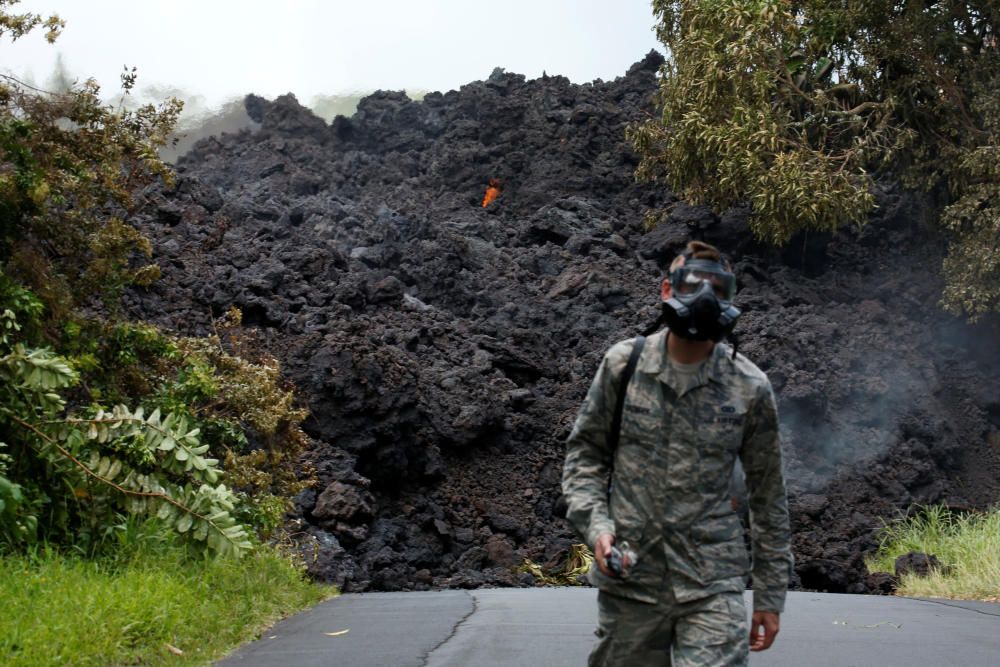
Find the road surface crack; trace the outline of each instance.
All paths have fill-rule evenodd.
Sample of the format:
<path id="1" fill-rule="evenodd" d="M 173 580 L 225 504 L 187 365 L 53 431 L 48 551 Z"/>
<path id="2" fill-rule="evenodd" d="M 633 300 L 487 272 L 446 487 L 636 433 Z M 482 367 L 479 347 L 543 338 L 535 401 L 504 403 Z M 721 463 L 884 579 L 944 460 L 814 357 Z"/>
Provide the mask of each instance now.
<path id="1" fill-rule="evenodd" d="M 448 642 L 456 635 L 460 627 L 471 617 L 478 611 L 479 602 L 476 596 L 466 591 L 463 592 L 472 600 L 472 606 L 471 610 L 456 622 L 452 628 L 450 633 L 440 642 L 424 654 L 422 663 L 423 667 L 428 666 L 431 655 Z"/>
<path id="2" fill-rule="evenodd" d="M 919 601 L 941 605 L 985 615 L 1000 617 L 1000 613 L 982 610 L 951 603 L 945 601 L 922 598 L 915 598 Z"/>

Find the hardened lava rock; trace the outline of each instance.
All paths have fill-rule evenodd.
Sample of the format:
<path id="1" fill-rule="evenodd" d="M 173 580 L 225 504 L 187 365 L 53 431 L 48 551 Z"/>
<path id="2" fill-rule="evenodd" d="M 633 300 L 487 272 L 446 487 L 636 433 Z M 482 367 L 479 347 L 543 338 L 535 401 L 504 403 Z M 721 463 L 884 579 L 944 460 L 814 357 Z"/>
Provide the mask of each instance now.
<path id="1" fill-rule="evenodd" d="M 325 123 L 287 94 L 272 101 L 248 95 L 245 108 L 259 128 L 202 140 L 179 161 L 177 186 L 145 192 L 155 207 L 140 225 L 151 237 L 164 278 L 127 298 L 132 311 L 181 332 L 207 333 L 211 319 L 235 304 L 264 340 L 308 403 L 313 446 L 305 458 L 316 469 L 318 485 L 296 498 L 297 522 L 308 540 L 312 573 L 350 590 L 527 585 L 517 566 L 525 560 L 559 564 L 574 536 L 555 514 L 565 438 L 596 366 L 611 343 L 636 334 L 655 318 L 661 269 L 692 238 L 716 243 L 731 256 L 739 279 L 740 349 L 768 372 L 779 398 L 799 586 L 856 593 L 885 587 L 867 579 L 862 557 L 876 546 L 877 529 L 915 503 L 983 507 L 1000 498 L 1000 361 L 996 320 L 973 326 L 941 313 L 939 270 L 947 240 L 921 225 L 922 203 L 889 182 L 877 191 L 878 205 L 865 228 L 796 237 L 783 249 L 763 248 L 748 231 L 746 208 L 714 213 L 682 202 L 660 186 L 635 183 L 636 156 L 623 138 L 626 125 L 650 114 L 660 57 L 653 52 L 614 81 L 574 84 L 559 75 L 532 79 L 503 72 L 415 103 L 399 92 L 378 92 L 362 100 L 355 115 Z M 668 208 L 666 222 L 647 233 L 641 218 L 649 208 Z M 491 178 L 501 184 L 499 195 L 483 207 Z"/>

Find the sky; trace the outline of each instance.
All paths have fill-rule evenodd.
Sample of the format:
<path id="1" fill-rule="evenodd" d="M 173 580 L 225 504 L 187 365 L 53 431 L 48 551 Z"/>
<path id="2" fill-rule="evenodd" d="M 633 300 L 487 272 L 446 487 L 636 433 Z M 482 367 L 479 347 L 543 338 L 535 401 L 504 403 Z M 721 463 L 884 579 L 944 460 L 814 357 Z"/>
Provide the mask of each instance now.
<path id="1" fill-rule="evenodd" d="M 618 77 L 651 49 L 663 50 L 651 30 L 654 22 L 649 0 L 509 0 L 494 3 L 463 0 L 327 0 L 25 0 L 13 10 L 59 14 L 68 24 L 55 45 L 45 43 L 40 29 L 12 44 L 5 38 L 0 45 L 0 67 L 43 85 L 53 72 L 58 54 L 73 78 L 95 77 L 108 95 L 116 91 L 123 65 L 138 67 L 138 89 L 178 90 L 211 106 L 253 92 L 270 98 L 291 91 L 304 103 L 316 96 L 384 89 L 447 90 L 487 77 L 496 66 L 534 78 L 543 73 L 561 74 L 578 83 Z"/>

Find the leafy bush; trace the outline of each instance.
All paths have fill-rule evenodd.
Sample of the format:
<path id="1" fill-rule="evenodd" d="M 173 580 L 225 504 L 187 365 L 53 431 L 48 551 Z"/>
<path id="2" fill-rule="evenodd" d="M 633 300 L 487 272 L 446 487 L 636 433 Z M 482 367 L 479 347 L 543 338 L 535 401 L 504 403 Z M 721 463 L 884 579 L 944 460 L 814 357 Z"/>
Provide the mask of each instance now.
<path id="1" fill-rule="evenodd" d="M 169 183 L 174 175 L 157 155 L 176 123 L 180 102 L 127 108 L 104 105 L 93 80 L 58 94 L 43 92 L 5 76 L 0 82 L 0 378 L 0 546 L 20 548 L 42 540 L 93 552 L 130 516 L 157 516 L 163 525 L 185 536 L 197 552 L 242 554 L 253 546 L 250 526 L 266 537 L 279 526 L 294 494 L 310 483 L 296 471 L 297 457 L 309 442 L 299 426 L 306 413 L 296 405 L 293 389 L 282 380 L 277 362 L 253 349 L 252 360 L 237 356 L 242 339 L 237 310 L 221 323 L 225 335 L 199 339 L 170 336 L 151 325 L 121 319 L 119 297 L 129 286 L 146 284 L 158 276 L 158 267 L 148 263 L 151 243 L 128 221 L 145 206 L 141 188 L 158 180 Z M 58 19 L 9 12 L 14 0 L 0 0 L 0 34 L 17 39 L 39 25 L 49 28 L 50 42 L 62 26 Z M 121 77 L 125 96 L 135 85 L 135 71 L 127 69 Z"/>
<path id="2" fill-rule="evenodd" d="M 216 334 L 206 338 L 181 338 L 176 340 L 177 360 L 176 381 L 162 384 L 153 401 L 180 407 L 182 401 L 203 425 L 205 441 L 211 443 L 213 454 L 221 458 L 229 480 L 241 497 L 240 516 L 266 534 L 278 527 L 291 505 L 290 499 L 313 482 L 310 470 L 300 464 L 299 457 L 307 448 L 310 440 L 300 427 L 308 412 L 297 403 L 293 386 L 283 378 L 278 361 L 264 352 L 251 334 L 241 328 L 242 313 L 234 308 L 216 322 Z"/>
<path id="3" fill-rule="evenodd" d="M 641 157 L 637 177 L 664 182 L 688 200 L 722 209 L 744 201 L 751 205 L 750 225 L 758 238 L 780 245 L 804 230 L 832 230 L 845 223 L 863 224 L 875 201 L 870 190 L 874 179 L 886 173 L 930 194 L 953 241 L 944 268 L 944 307 L 972 318 L 1000 309 L 1000 180 L 997 176 L 1000 138 L 1000 9 L 992 0 L 891 3 L 760 0 L 653 0 L 658 35 L 670 54 L 661 72 L 660 116 L 631 126 L 627 134 Z"/>
<path id="4" fill-rule="evenodd" d="M 311 483 L 308 472 L 299 472 L 298 458 L 309 442 L 300 425 L 307 413 L 296 404 L 293 388 L 282 380 L 278 363 L 268 356 L 252 361 L 224 352 L 222 338 L 169 338 L 149 325 L 117 323 L 106 327 L 107 336 L 93 347 L 97 352 L 86 365 L 87 388 L 82 390 L 72 361 L 45 348 L 30 348 L 16 339 L 21 327 L 12 308 L 0 316 L 0 375 L 5 381 L 0 393 L 0 434 L 12 453 L 0 460 L 0 533 L 9 544 L 30 544 L 40 538 L 91 546 L 119 523 L 121 514 L 153 514 L 216 553 L 240 552 L 251 547 L 248 535 L 237 519 L 269 535 L 280 525 L 293 496 Z M 38 300 L 0 274 L 0 284 L 16 295 L 3 299 L 27 312 L 38 312 Z M 234 310 L 220 322 L 227 344 L 247 345 L 239 332 L 239 312 Z M 134 411 L 121 404 L 105 410 L 94 396 L 130 396 L 141 403 Z M 66 394 L 74 390 L 90 402 L 75 413 L 66 414 Z M 223 467 L 234 490 L 220 483 Z M 144 380 L 138 388 L 129 379 L 141 374 Z M 114 373 L 105 373 L 103 363 L 113 364 Z M 31 480 L 28 488 L 13 480 Z"/>
<path id="5" fill-rule="evenodd" d="M 186 417 L 173 413 L 162 416 L 157 409 L 146 417 L 142 407 L 132 410 L 122 404 L 107 411 L 99 407 L 90 414 L 64 416 L 66 404 L 61 392 L 77 384 L 78 376 L 63 358 L 44 348 L 28 348 L 5 337 L 0 345 L 0 376 L 5 381 L 0 389 L 0 424 L 12 455 L 0 484 L 8 488 L 6 501 L 11 506 L 0 526 L 0 531 L 10 544 L 36 542 L 40 511 L 44 508 L 46 537 L 88 542 L 114 525 L 118 510 L 138 514 L 155 514 L 181 533 L 188 533 L 218 553 L 246 551 L 251 546 L 245 529 L 230 515 L 237 500 L 220 480 L 218 460 L 204 456 L 210 447 L 202 443 Z M 28 480 L 35 488 L 32 494 L 9 478 Z M 2 317 L 15 330 L 18 325 L 9 309 Z"/>

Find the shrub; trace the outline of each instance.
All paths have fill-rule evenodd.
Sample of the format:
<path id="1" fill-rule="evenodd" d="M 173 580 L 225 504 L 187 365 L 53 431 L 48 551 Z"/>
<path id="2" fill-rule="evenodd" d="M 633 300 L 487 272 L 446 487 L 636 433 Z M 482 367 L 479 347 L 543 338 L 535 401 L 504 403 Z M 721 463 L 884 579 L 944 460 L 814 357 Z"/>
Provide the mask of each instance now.
<path id="1" fill-rule="evenodd" d="M 141 188 L 157 181 L 169 183 L 174 175 L 157 155 L 175 125 L 181 104 L 175 100 L 133 108 L 104 105 L 92 80 L 58 94 L 36 90 L 8 76 L 0 79 L 0 378 L 0 543 L 19 548 L 44 540 L 91 552 L 129 515 L 158 517 L 162 524 L 185 536 L 197 552 L 241 554 L 252 547 L 250 525 L 266 537 L 280 524 L 292 496 L 310 482 L 296 472 L 297 457 L 309 441 L 298 426 L 304 417 L 275 360 L 261 354 L 247 360 L 222 349 L 238 345 L 238 311 L 222 324 L 227 335 L 201 339 L 172 337 L 152 325 L 124 320 L 118 307 L 122 290 L 155 280 L 159 269 L 148 262 L 152 245 L 129 221 L 145 206 Z M 16 40 L 40 25 L 48 28 L 50 42 L 63 26 L 57 17 L 11 13 L 14 0 L 0 0 L 0 34 Z M 121 74 L 124 96 L 135 86 L 135 70 Z"/>
<path id="2" fill-rule="evenodd" d="M 750 226 L 758 238 L 780 246 L 802 230 L 832 230 L 845 223 L 863 224 L 874 203 L 872 181 L 883 175 L 901 179 L 908 187 L 926 191 L 952 241 L 944 267 L 943 306 L 973 319 L 1000 308 L 1000 178 L 996 178 L 1000 143 L 1000 7 L 990 0 L 891 3 L 759 0 L 653 0 L 657 34 L 668 50 L 658 95 L 659 116 L 629 127 L 628 136 L 642 158 L 636 173 L 640 179 L 662 181 L 690 201 L 722 209 L 744 201 L 751 205 Z"/>

